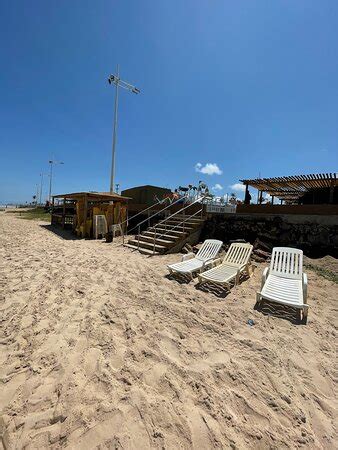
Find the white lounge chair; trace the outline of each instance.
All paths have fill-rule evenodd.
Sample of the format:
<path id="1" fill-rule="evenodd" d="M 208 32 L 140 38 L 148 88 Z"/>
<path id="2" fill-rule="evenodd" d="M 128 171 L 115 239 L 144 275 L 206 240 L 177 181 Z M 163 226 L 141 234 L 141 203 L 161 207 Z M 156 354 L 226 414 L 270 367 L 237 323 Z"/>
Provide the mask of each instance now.
<path id="1" fill-rule="evenodd" d="M 193 280 L 193 275 L 195 272 L 199 272 L 207 268 L 210 263 L 215 259 L 220 250 L 222 245 L 222 241 L 209 239 L 204 242 L 196 255 L 193 253 L 188 253 L 187 255 L 183 255 L 182 262 L 177 263 L 169 265 L 168 266 L 170 273 L 177 272 L 183 274 L 189 274 Z"/>
<path id="2" fill-rule="evenodd" d="M 282 247 L 274 247 L 270 267 L 264 270 L 262 278 L 261 290 L 257 294 L 257 301 L 258 303 L 265 299 L 274 302 L 294 307 L 302 310 L 303 314 L 303 322 L 306 322 L 308 312 L 307 297 L 307 276 L 303 271 L 303 252 L 297 249 Z"/>
<path id="3" fill-rule="evenodd" d="M 208 282 L 222 285 L 229 289 L 231 283 L 238 284 L 241 274 L 245 273 L 250 277 L 250 267 L 251 265 L 250 258 L 253 248 L 252 244 L 246 243 L 232 243 L 223 260 L 219 259 L 213 262 L 216 267 L 210 269 L 198 275 L 199 283 Z"/>
<path id="4" fill-rule="evenodd" d="M 97 240 L 100 234 L 103 238 L 107 232 L 107 221 L 105 215 L 94 215 L 93 232 L 94 238 Z"/>

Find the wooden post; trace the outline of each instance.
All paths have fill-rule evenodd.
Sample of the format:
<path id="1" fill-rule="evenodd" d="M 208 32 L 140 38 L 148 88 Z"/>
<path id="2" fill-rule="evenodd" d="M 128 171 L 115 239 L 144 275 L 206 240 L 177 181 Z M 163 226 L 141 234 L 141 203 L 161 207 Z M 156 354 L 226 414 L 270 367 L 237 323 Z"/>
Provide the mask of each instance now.
<path id="1" fill-rule="evenodd" d="M 248 189 L 249 191 L 248 186 L 248 184 L 245 184 L 245 193 L 244 200 L 244 204 L 249 204 L 249 201 L 247 200 L 248 194 Z"/>
<path id="2" fill-rule="evenodd" d="M 259 203 L 261 206 L 262 202 L 262 199 L 263 191 L 260 191 Z"/>
<path id="3" fill-rule="evenodd" d="M 86 236 L 86 227 L 87 217 L 88 203 L 87 194 L 85 194 L 84 199 L 84 236 Z"/>
<path id="4" fill-rule="evenodd" d="M 259 204 L 260 194 L 260 190 L 258 190 L 257 199 L 257 204 Z"/>
<path id="5" fill-rule="evenodd" d="M 329 203 L 331 204 L 333 203 L 334 193 L 334 183 L 332 180 L 330 186 L 329 199 Z"/>
<path id="6" fill-rule="evenodd" d="M 271 198 L 271 203 L 273 206 L 274 202 L 274 195 L 272 195 Z"/>

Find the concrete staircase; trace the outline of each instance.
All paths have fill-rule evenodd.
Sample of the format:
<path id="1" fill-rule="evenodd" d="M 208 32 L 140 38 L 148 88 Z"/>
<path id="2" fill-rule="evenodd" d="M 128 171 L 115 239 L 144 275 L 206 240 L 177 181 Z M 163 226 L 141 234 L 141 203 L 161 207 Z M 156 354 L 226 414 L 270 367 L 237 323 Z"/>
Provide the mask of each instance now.
<path id="1" fill-rule="evenodd" d="M 135 250 L 139 250 L 143 254 L 150 255 L 154 255 L 179 252 L 186 243 L 193 245 L 199 241 L 199 236 L 205 220 L 204 218 L 193 216 L 175 215 L 166 220 L 160 222 L 137 235 L 133 238 L 129 240 L 125 246 Z"/>

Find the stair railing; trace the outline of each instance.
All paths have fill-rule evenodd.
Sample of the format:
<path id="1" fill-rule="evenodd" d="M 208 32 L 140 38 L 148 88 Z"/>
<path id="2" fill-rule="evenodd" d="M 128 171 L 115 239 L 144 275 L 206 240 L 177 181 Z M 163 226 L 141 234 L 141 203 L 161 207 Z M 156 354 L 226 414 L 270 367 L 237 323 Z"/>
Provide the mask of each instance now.
<path id="1" fill-rule="evenodd" d="M 169 201 L 169 197 L 167 197 L 146 208 L 134 215 L 130 217 L 126 217 L 128 218 L 122 222 L 119 223 L 119 225 L 121 225 L 122 234 L 123 238 L 123 244 L 124 242 L 124 238 L 125 234 L 123 228 L 124 228 L 123 225 L 127 224 L 127 229 L 128 227 L 128 222 L 138 216 L 150 210 L 156 206 L 163 203 L 164 204 L 168 199 Z M 126 230 L 127 232 L 129 231 L 127 230 Z"/>
<path id="2" fill-rule="evenodd" d="M 205 196 L 200 198 L 199 198 L 192 203 L 188 205 L 159 222 L 153 227 L 154 231 L 153 251 L 153 255 L 155 253 L 156 241 L 156 239 L 160 239 L 161 237 L 166 236 L 167 230 L 167 221 L 172 219 L 175 216 L 184 211 L 184 216 L 185 214 L 186 209 L 187 209 L 193 205 L 198 202 L 202 204 L 202 208 L 201 208 L 196 212 L 195 213 L 188 216 L 173 227 L 169 229 L 171 230 L 169 231 L 175 230 L 175 229 L 183 224 L 183 232 L 185 232 L 185 222 L 201 213 L 201 217 L 203 216 L 203 212 L 204 200 L 209 197 Z M 164 224 L 165 232 L 163 233 L 158 237 L 157 236 L 157 226 Z"/>
<path id="3" fill-rule="evenodd" d="M 203 211 L 203 207 L 192 215 L 186 217 L 185 219 L 178 223 L 172 228 L 168 231 L 172 231 L 183 224 L 183 233 L 184 231 L 184 223 L 194 217 L 201 213 Z M 167 232 L 166 231 L 160 235 L 157 239 L 161 239 L 163 237 L 167 236 Z M 156 238 L 156 230 L 155 228 L 155 232 L 154 241 Z M 155 248 L 155 243 L 154 246 Z"/>
<path id="4" fill-rule="evenodd" d="M 155 254 L 156 240 L 156 231 L 157 231 L 155 227 L 154 237 L 153 246 L 153 254 Z"/>
<path id="5" fill-rule="evenodd" d="M 163 224 L 177 215 L 181 213 L 193 205 L 197 203 L 201 203 L 203 206 L 205 198 L 209 198 L 206 196 L 205 196 L 197 199 L 193 202 L 187 205 L 176 212 L 172 214 L 166 218 L 157 223 L 154 227 L 154 228 L 158 226 Z M 202 207 L 201 210 L 198 211 L 202 213 L 201 214 L 202 217 L 203 209 Z M 165 223 L 165 227 L 166 229 L 166 225 Z"/>
<path id="6" fill-rule="evenodd" d="M 184 226 L 185 222 L 197 215 L 203 211 L 203 206 L 202 208 L 193 214 L 189 216 L 188 216 L 183 220 L 177 224 L 172 228 L 171 227 L 169 231 L 172 231 L 183 224 L 183 233 L 184 231 Z M 160 239 L 163 237 L 167 236 L 167 231 L 165 227 L 165 232 L 161 234 L 161 235 L 157 237 L 157 230 L 155 225 L 153 247 L 153 254 L 155 253 L 156 241 L 156 239 Z"/>
<path id="7" fill-rule="evenodd" d="M 138 250 L 139 248 L 139 243 L 140 229 L 141 225 L 146 222 L 155 217 L 172 206 L 182 201 L 182 199 L 184 199 L 187 197 L 182 197 L 178 199 L 175 202 L 171 203 L 164 208 L 163 208 L 155 213 L 149 217 L 148 217 L 140 222 L 128 231 L 128 233 L 129 233 L 137 228 L 138 232 Z M 138 215 L 146 211 L 146 210 L 152 208 L 150 207 L 137 214 Z M 134 217 L 137 215 L 133 216 Z"/>

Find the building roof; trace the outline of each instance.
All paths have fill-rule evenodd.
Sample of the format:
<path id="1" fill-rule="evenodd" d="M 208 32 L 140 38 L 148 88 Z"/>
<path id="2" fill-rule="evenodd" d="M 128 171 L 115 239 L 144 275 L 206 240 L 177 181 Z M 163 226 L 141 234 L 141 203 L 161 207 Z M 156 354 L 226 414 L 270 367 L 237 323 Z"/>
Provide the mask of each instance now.
<path id="1" fill-rule="evenodd" d="M 121 192 L 123 192 L 136 189 L 153 188 L 160 189 L 170 191 L 172 190 L 169 188 L 162 187 L 158 186 L 150 185 L 140 185 L 142 186 L 137 186 L 125 189 Z"/>
<path id="2" fill-rule="evenodd" d="M 125 197 L 120 195 L 121 194 L 106 192 L 100 192 L 91 191 L 87 192 L 82 192 L 72 193 L 53 195 L 53 198 L 62 198 L 73 199 L 77 200 L 81 198 L 86 196 L 88 200 L 105 201 L 103 200 L 110 201 L 125 201 L 129 200 L 129 197 Z"/>
<path id="3" fill-rule="evenodd" d="M 245 180 L 239 180 L 244 184 L 252 187 L 284 200 L 290 201 L 294 201 L 303 196 L 307 192 L 315 189 L 328 188 L 334 186 L 338 186 L 338 173 L 325 173 L 323 174 L 315 174 L 291 176 Z"/>

